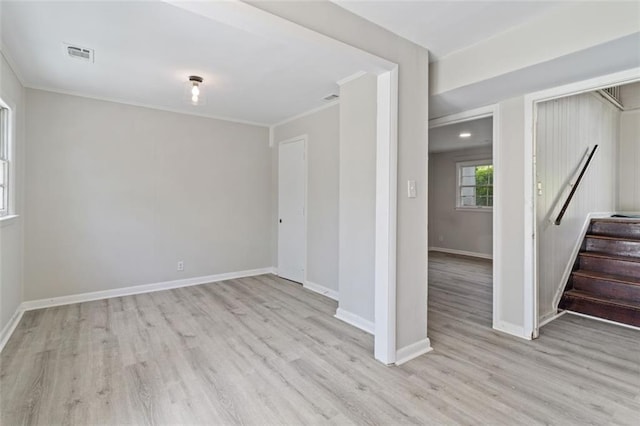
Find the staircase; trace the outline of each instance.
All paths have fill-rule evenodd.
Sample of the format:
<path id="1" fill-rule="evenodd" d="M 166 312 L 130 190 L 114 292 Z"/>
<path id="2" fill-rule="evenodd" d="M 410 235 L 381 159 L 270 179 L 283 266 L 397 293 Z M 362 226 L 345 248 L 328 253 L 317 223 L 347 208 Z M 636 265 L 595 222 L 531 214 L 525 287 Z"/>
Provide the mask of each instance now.
<path id="1" fill-rule="evenodd" d="M 640 219 L 628 219 L 608 218 L 592 220 L 568 283 L 560 301 L 559 309 L 571 311 L 626 324 L 640 327 Z"/>

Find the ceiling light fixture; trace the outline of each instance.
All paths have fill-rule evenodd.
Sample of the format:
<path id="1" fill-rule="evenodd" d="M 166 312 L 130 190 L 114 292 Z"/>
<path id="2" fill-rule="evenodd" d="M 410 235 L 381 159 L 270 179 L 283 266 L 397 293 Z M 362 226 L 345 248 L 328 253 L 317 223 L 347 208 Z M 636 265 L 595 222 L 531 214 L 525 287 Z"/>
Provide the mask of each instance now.
<path id="1" fill-rule="evenodd" d="M 189 80 L 187 84 L 187 90 L 185 94 L 187 99 L 190 104 L 195 105 L 203 105 L 205 100 L 202 92 L 202 88 L 203 78 L 199 76 L 189 76 Z"/>
<path id="2" fill-rule="evenodd" d="M 463 132 L 459 134 L 459 137 L 462 138 L 468 138 L 472 135 L 471 134 L 470 132 Z"/>

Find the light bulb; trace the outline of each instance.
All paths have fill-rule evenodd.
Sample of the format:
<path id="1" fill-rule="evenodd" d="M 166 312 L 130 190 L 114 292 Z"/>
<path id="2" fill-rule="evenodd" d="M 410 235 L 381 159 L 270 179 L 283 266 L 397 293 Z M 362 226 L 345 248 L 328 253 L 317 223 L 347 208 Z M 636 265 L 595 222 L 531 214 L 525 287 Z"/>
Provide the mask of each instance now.
<path id="1" fill-rule="evenodd" d="M 197 98 L 199 96 L 200 92 L 199 88 L 197 84 L 198 83 L 194 83 L 192 88 L 191 91 L 192 95 Z"/>
<path id="2" fill-rule="evenodd" d="M 195 95 L 192 95 L 191 99 L 192 103 L 197 104 L 198 102 L 198 96 L 194 94 Z"/>

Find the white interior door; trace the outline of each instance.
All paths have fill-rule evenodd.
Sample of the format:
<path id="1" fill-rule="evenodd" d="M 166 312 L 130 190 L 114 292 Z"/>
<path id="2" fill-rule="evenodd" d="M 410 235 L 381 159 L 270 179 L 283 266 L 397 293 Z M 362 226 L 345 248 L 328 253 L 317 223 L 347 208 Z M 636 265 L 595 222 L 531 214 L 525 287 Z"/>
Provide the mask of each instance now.
<path id="1" fill-rule="evenodd" d="M 279 200 L 278 235 L 278 275 L 284 278 L 301 283 L 304 282 L 306 249 L 305 202 L 306 173 L 305 144 L 305 139 L 299 139 L 279 143 L 279 163 L 278 196 Z"/>

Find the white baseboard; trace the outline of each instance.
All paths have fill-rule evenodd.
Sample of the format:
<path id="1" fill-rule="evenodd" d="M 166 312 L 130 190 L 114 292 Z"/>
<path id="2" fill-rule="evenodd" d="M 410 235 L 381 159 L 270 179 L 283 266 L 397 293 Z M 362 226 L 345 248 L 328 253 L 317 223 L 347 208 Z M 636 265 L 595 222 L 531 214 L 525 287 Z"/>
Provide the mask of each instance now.
<path id="1" fill-rule="evenodd" d="M 0 354 L 4 347 L 15 330 L 21 319 L 24 312 L 22 306 L 18 306 L 18 307 L 13 315 L 5 326 L 0 333 Z"/>
<path id="2" fill-rule="evenodd" d="M 338 302 L 338 293 L 337 291 L 315 283 L 308 281 L 304 282 L 303 287 L 311 291 L 318 293 L 334 300 Z"/>
<path id="3" fill-rule="evenodd" d="M 264 268 L 196 277 L 142 285 L 85 293 L 23 302 L 21 306 L 24 311 L 98 300 L 152 292 L 204 284 L 221 281 L 273 273 L 274 269 L 273 267 Z"/>
<path id="4" fill-rule="evenodd" d="M 375 334 L 375 326 L 374 322 L 365 319 L 357 315 L 347 311 L 341 308 L 338 308 L 334 317 L 343 321 L 366 332 L 370 334 Z"/>
<path id="5" fill-rule="evenodd" d="M 433 251 L 441 252 L 451 254 L 466 256 L 479 258 L 493 260 L 493 255 L 489 254 L 467 251 L 453 249 L 437 247 L 429 247 L 428 250 Z"/>
<path id="6" fill-rule="evenodd" d="M 433 350 L 430 344 L 430 338 L 426 338 L 409 345 L 402 348 L 396 351 L 396 358 L 395 365 L 400 365 L 405 363 L 417 357 L 429 352 Z"/>
<path id="7" fill-rule="evenodd" d="M 538 328 L 540 328 L 558 318 L 564 315 L 567 311 L 560 311 L 562 312 L 557 312 L 549 316 L 541 318 L 539 323 Z"/>
<path id="8" fill-rule="evenodd" d="M 527 340 L 532 340 L 531 336 L 527 336 L 525 332 L 524 326 L 517 325 L 504 321 L 499 321 L 493 324 L 493 329 L 507 334 Z"/>

